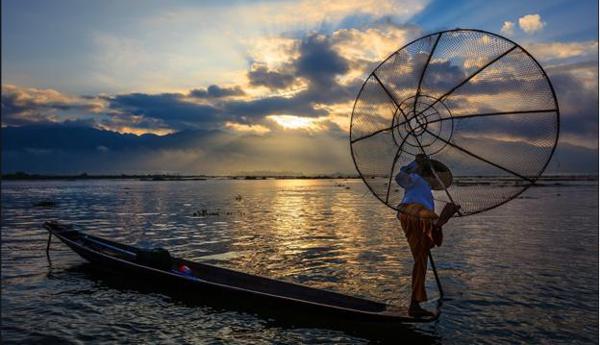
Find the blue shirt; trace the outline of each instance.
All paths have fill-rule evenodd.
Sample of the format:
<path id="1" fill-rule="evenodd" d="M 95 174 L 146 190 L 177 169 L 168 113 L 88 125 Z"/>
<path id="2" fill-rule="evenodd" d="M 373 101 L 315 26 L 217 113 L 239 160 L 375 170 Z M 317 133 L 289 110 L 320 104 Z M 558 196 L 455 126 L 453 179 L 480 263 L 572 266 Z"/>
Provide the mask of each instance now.
<path id="1" fill-rule="evenodd" d="M 419 175 L 411 172 L 416 165 L 416 161 L 401 168 L 399 173 L 396 175 L 395 179 L 398 184 L 405 189 L 405 191 L 402 203 L 416 203 L 422 205 L 432 211 L 434 211 L 434 203 L 432 190 L 428 182 Z"/>

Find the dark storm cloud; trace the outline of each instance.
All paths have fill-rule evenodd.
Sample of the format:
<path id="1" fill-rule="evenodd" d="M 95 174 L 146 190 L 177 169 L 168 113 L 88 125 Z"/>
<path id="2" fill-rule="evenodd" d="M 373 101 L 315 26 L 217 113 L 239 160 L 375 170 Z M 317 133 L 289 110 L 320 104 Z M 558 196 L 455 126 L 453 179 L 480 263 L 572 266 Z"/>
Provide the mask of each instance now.
<path id="1" fill-rule="evenodd" d="M 141 93 L 132 93 L 107 98 L 111 109 L 126 113 L 148 117 L 162 120 L 167 124 L 179 129 L 192 128 L 196 128 L 203 125 L 216 126 L 224 121 L 218 109 L 210 105 L 192 103 L 185 100 L 182 94 L 173 93 L 169 93 L 153 95 Z"/>
<path id="2" fill-rule="evenodd" d="M 303 99 L 303 97 L 293 97 L 287 98 L 285 97 L 275 96 L 250 101 L 228 102 L 225 106 L 225 111 L 242 122 L 254 122 L 249 119 L 258 119 L 270 115 L 284 114 L 288 115 L 309 116 L 320 116 L 327 115 L 327 111 L 315 109 L 309 100 Z"/>
<path id="3" fill-rule="evenodd" d="M 348 101 L 353 99 L 358 91 L 362 82 L 357 81 L 343 86 L 334 79 L 339 76 L 349 72 L 349 63 L 333 49 L 333 43 L 330 37 L 316 34 L 307 37 L 299 44 L 299 56 L 294 60 L 290 61 L 289 66 L 285 66 L 286 72 L 276 72 L 268 71 L 263 67 L 259 68 L 258 76 L 262 76 L 266 86 L 273 88 L 277 87 L 286 88 L 296 79 L 301 78 L 308 82 L 307 88 L 284 100 L 277 100 L 287 104 L 288 109 L 292 110 L 291 114 L 302 116 L 327 115 L 322 111 L 316 111 L 311 105 L 318 104 L 334 104 Z M 304 113 L 297 112 L 303 108 L 308 110 Z M 266 78 L 271 78 L 267 83 Z"/>
<path id="4" fill-rule="evenodd" d="M 346 102 L 354 100 L 363 82 L 360 80 L 356 80 L 346 85 L 342 85 L 336 82 L 335 82 L 328 86 L 320 84 L 314 84 L 309 88 L 298 94 L 294 97 L 300 102 L 324 104 L 333 104 Z"/>
<path id="5" fill-rule="evenodd" d="M 305 38 L 299 43 L 298 50 L 299 56 L 291 60 L 274 70 L 263 65 L 253 66 L 247 75 L 251 85 L 261 86 L 265 86 L 271 89 L 285 89 L 292 85 L 296 80 L 301 78 L 309 82 L 313 88 L 316 85 L 330 85 L 334 84 L 334 76 L 346 73 L 349 69 L 349 63 L 333 49 L 333 44 L 331 37 L 318 34 L 312 34 Z"/>
<path id="6" fill-rule="evenodd" d="M 221 87 L 217 85 L 210 85 L 207 89 L 194 89 L 189 92 L 189 97 L 204 98 L 219 98 L 233 96 L 242 96 L 246 93 L 238 86 L 228 88 L 226 87 Z"/>
<path id="7" fill-rule="evenodd" d="M 238 121 L 246 123 L 256 121 L 268 115 L 279 115 L 283 114 L 310 117 L 325 116 L 329 113 L 325 109 L 316 109 L 315 104 L 333 104 L 352 100 L 360 87 L 360 83 L 356 82 L 346 85 L 341 85 L 335 80 L 336 76 L 342 75 L 349 70 L 349 63 L 333 49 L 333 44 L 329 37 L 315 34 L 304 39 L 299 46 L 299 56 L 283 67 L 281 71 L 272 71 L 263 66 L 256 67 L 248 73 L 251 84 L 264 86 L 274 89 L 284 89 L 288 87 L 297 79 L 302 78 L 308 82 L 307 88 L 289 97 L 275 96 L 246 101 L 230 101 L 223 103 L 224 111 Z"/>
<path id="8" fill-rule="evenodd" d="M 256 86 L 263 86 L 267 87 L 271 89 L 283 89 L 287 88 L 292 85 L 296 78 L 293 74 L 278 71 L 274 71 L 270 70 L 265 66 L 258 66 L 247 73 L 250 84 Z"/>
<path id="9" fill-rule="evenodd" d="M 320 35 L 312 35 L 303 40 L 299 47 L 300 57 L 294 63 L 296 70 L 298 76 L 304 77 L 314 83 L 324 85 L 330 85 L 335 82 L 333 77 L 346 73 L 349 69 L 349 65 L 347 61 L 336 52 L 332 47 L 332 43 L 328 37 Z"/>

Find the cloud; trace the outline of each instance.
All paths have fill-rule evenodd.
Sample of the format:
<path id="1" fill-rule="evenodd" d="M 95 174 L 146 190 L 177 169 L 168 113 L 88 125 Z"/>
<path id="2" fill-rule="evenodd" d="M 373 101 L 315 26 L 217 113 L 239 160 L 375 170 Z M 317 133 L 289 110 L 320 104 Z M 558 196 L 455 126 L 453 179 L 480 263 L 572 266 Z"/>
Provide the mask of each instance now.
<path id="1" fill-rule="evenodd" d="M 246 59 L 253 65 L 263 66 L 270 70 L 280 70 L 283 66 L 288 65 L 291 60 L 297 59 L 299 55 L 298 48 L 300 39 L 296 37 L 276 36 L 271 35 L 269 36 L 256 38 L 248 40 L 244 46 L 247 55 Z"/>
<path id="2" fill-rule="evenodd" d="M 515 23 L 510 21 L 504 21 L 504 22 L 501 28 L 501 33 L 502 33 L 508 36 L 512 36 L 514 33 Z"/>
<path id="3" fill-rule="evenodd" d="M 349 67 L 347 61 L 332 49 L 332 44 L 328 37 L 321 35 L 312 35 L 303 40 L 299 49 L 300 53 L 300 57 L 295 61 L 295 65 L 298 75 L 307 78 L 312 82 L 324 85 L 331 85 L 335 76 L 343 74 L 348 71 Z"/>
<path id="4" fill-rule="evenodd" d="M 213 106 L 206 104 L 200 104 L 191 102 L 184 98 L 184 94 L 172 93 L 157 94 L 155 95 L 140 93 L 133 93 L 107 97 L 111 109 L 119 112 L 124 113 L 162 120 L 172 128 L 179 130 L 190 128 L 215 128 L 224 123 L 226 119 L 220 116 L 220 110 Z"/>
<path id="5" fill-rule="evenodd" d="M 217 85 L 211 85 L 205 89 L 194 89 L 189 92 L 189 97 L 202 98 L 220 98 L 234 96 L 241 96 L 245 95 L 245 93 L 240 86 L 236 86 L 228 88 L 226 87 L 221 87 Z"/>
<path id="6" fill-rule="evenodd" d="M 316 0 L 251 2 L 226 2 L 199 6 L 195 3 L 183 3 L 160 6 L 150 14 L 141 13 L 129 19 L 126 26 L 92 31 L 89 35 L 93 51 L 82 58 L 86 69 L 72 78 L 76 78 L 86 85 L 93 81 L 93 90 L 109 90 L 114 93 L 122 93 L 134 91 L 149 93 L 171 92 L 198 87 L 198 80 L 205 80 L 218 85 L 235 82 L 253 58 L 266 62 L 271 71 L 279 58 L 288 59 L 288 54 L 274 54 L 267 48 L 280 44 L 295 44 L 297 37 L 314 32 L 330 33 L 341 27 L 352 27 L 357 25 L 357 18 L 362 17 L 360 25 L 368 25 L 379 20 L 388 20 L 400 23 L 405 22 L 425 8 L 430 0 L 377 0 L 351 1 L 337 0 L 324 2 Z"/>
<path id="7" fill-rule="evenodd" d="M 334 49 L 348 60 L 357 60 L 375 62 L 379 62 L 391 54 L 405 44 L 422 34 L 422 30 L 416 26 L 400 25 L 395 25 L 388 22 L 364 28 L 357 28 L 339 29 L 332 33 L 331 38 Z"/>
<path id="8" fill-rule="evenodd" d="M 354 82 L 343 86 L 337 82 L 336 78 L 345 74 L 349 69 L 348 61 L 333 48 L 334 42 L 329 35 L 314 34 L 296 42 L 296 53 L 291 55 L 288 61 L 279 64 L 278 70 L 269 70 L 266 66 L 254 65 L 248 73 L 249 85 L 265 86 L 277 93 L 256 97 L 247 97 L 236 99 L 219 99 L 215 96 L 231 95 L 233 90 L 241 90 L 240 87 L 221 88 L 216 85 L 211 86 L 205 90 L 193 90 L 188 94 L 192 98 L 201 98 L 207 102 L 197 103 L 180 93 L 148 94 L 138 93 L 119 95 L 109 98 L 110 108 L 116 111 L 160 120 L 176 130 L 191 128 L 222 128 L 226 122 L 230 129 L 243 129 L 242 125 L 270 125 L 264 118 L 274 116 L 324 117 L 328 115 L 327 109 L 316 105 L 346 102 L 353 98 L 358 90 L 359 84 Z M 300 80 L 305 80 L 302 88 L 286 94 L 279 93 Z"/>
<path id="9" fill-rule="evenodd" d="M 270 70 L 265 66 L 255 66 L 247 73 L 249 80 L 250 84 L 256 86 L 264 86 L 270 89 L 285 89 L 292 85 L 296 79 L 294 75 L 290 73 L 281 72 L 272 70 Z"/>
<path id="10" fill-rule="evenodd" d="M 266 95 L 250 96 L 238 85 L 225 88 L 214 84 L 205 89 L 194 89 L 187 94 L 177 93 L 148 94 L 142 93 L 122 94 L 106 98 L 112 111 L 119 114 L 128 114 L 132 116 L 123 115 L 118 119 L 133 121 L 135 125 L 142 125 L 142 119 L 153 121 L 145 123 L 177 130 L 200 128 L 225 128 L 249 132 L 252 125 L 273 126 L 273 122 L 265 119 L 269 116 L 328 117 L 328 109 L 318 105 L 325 104 L 344 103 L 354 98 L 360 86 L 356 81 L 342 86 L 336 79 L 349 71 L 348 61 L 339 54 L 333 47 L 335 43 L 329 35 L 313 34 L 295 43 L 295 53 L 290 54 L 288 61 L 282 61 L 272 70 L 256 61 L 248 73 L 248 86 L 265 86 L 274 92 Z M 119 127 L 106 124 L 104 128 L 128 128 L 123 125 Z M 285 91 L 292 86 L 297 88 L 289 92 Z M 231 99 L 226 97 L 241 96 Z M 288 45 L 282 49 L 289 49 Z"/>
<path id="11" fill-rule="evenodd" d="M 2 112 L 2 125 L 25 125 L 37 123 L 50 123 L 61 122 L 69 120 L 78 120 L 87 115 L 88 117 L 101 112 L 105 109 L 106 103 L 101 99 L 97 97 L 79 97 L 66 95 L 56 90 L 51 89 L 23 88 L 9 84 L 2 84 L 1 106 Z"/>
<path id="12" fill-rule="evenodd" d="M 518 21 L 520 27 L 524 32 L 528 34 L 532 34 L 536 32 L 541 31 L 546 24 L 546 23 L 542 21 L 540 14 L 529 14 L 519 18 Z"/>
<path id="13" fill-rule="evenodd" d="M 262 125 L 249 125 L 241 124 L 233 122 L 226 122 L 224 127 L 230 129 L 236 132 L 249 133 L 260 134 L 258 135 L 267 133 L 271 131 L 269 128 Z"/>
<path id="14" fill-rule="evenodd" d="M 598 41 L 583 41 L 581 42 L 553 42 L 533 43 L 525 44 L 524 47 L 530 51 L 535 58 L 541 61 L 547 61 L 568 59 L 573 58 L 588 59 L 595 58 L 598 53 Z"/>
<path id="15" fill-rule="evenodd" d="M 395 25 L 385 22 L 362 28 L 343 28 L 327 33 L 313 33 L 300 38 L 291 34 L 287 37 L 271 37 L 262 42 L 268 54 L 248 52 L 246 69 L 237 78 L 236 83 L 216 83 L 204 88 L 183 88 L 173 92 L 127 92 L 111 95 L 74 96 L 48 89 L 31 89 L 8 85 L 3 86 L 2 95 L 3 124 L 12 126 L 51 123 L 67 127 L 89 127 L 139 135 L 149 133 L 164 135 L 160 141 L 151 135 L 143 140 L 116 144 L 108 140 L 95 141 L 85 145 L 97 155 L 109 154 L 121 157 L 114 169 L 134 169 L 133 162 L 138 162 L 140 169 L 158 169 L 161 158 L 177 171 L 199 171 L 214 162 L 217 170 L 235 169 L 234 161 L 248 166 L 248 170 L 259 169 L 261 165 L 274 170 L 272 160 L 280 159 L 286 162 L 285 168 L 315 172 L 321 169 L 337 170 L 330 162 L 346 164 L 348 124 L 354 101 L 366 75 L 385 57 L 421 33 L 417 27 Z M 584 150 L 597 149 L 597 69 L 593 62 L 598 45 L 597 41 L 531 43 L 526 46 L 545 66 L 556 88 L 562 114 L 561 143 Z M 472 87 L 465 87 L 449 100 L 453 109 L 484 111 L 483 106 L 495 106 L 493 102 L 514 100 L 515 95 L 504 91 L 512 84 L 523 81 L 511 77 L 510 73 L 496 74 L 491 67 L 486 78 L 474 78 Z M 429 93 L 447 90 L 466 77 L 468 72 L 488 61 L 483 59 L 467 59 L 455 63 L 439 58 L 432 59 L 422 89 Z M 461 134 L 508 143 L 520 142 L 539 134 L 525 126 L 514 128 L 510 121 L 491 121 L 487 131 L 475 126 L 472 131 L 461 129 Z M 286 150 L 321 163 L 304 168 L 283 157 Z M 310 138 L 319 137 L 318 143 L 338 152 L 324 152 L 321 158 L 292 146 L 303 145 L 306 150 L 316 148 Z M 418 54 L 412 61 L 402 63 L 402 69 L 389 69 L 409 73 L 427 58 L 426 54 Z M 410 81 L 404 81 L 393 85 L 398 88 L 415 89 Z M 30 148 L 38 151 L 27 151 L 28 159 L 41 154 L 41 148 Z M 82 159 L 81 166 L 97 164 L 73 154 L 72 158 Z M 17 166 L 16 158 L 9 161 L 12 168 Z M 137 150 L 138 160 L 128 149 Z M 269 154 L 273 157 L 252 157 Z M 263 145 L 278 145 L 268 149 Z M 70 148 L 60 148 L 65 152 L 70 152 Z M 214 134 L 203 137 L 206 131 Z M 179 157 L 181 162 L 176 162 L 173 157 Z"/>
<path id="16" fill-rule="evenodd" d="M 249 101 L 235 101 L 229 102 L 224 105 L 224 111 L 230 115 L 245 123 L 250 123 L 258 121 L 268 115 L 279 115 L 284 114 L 289 115 L 308 116 L 310 117 L 327 115 L 327 111 L 315 109 L 311 103 L 306 101 L 302 98 L 296 97 L 291 97 L 273 96 Z"/>
<path id="17" fill-rule="evenodd" d="M 564 64 L 548 67 L 546 71 L 555 89 L 560 109 L 560 137 L 559 146 L 566 144 L 583 149 L 598 150 L 598 70 L 596 61 L 589 61 L 584 63 Z M 505 115 L 459 120 L 455 121 L 457 134 L 469 140 L 461 142 L 466 143 L 472 140 L 485 138 L 499 142 L 513 142 L 528 143 L 531 147 L 547 145 L 553 142 L 543 139 L 554 130 L 554 119 L 555 113 L 540 113 L 538 114 L 525 114 Z M 510 84 L 498 83 L 496 92 L 493 81 L 490 85 L 485 84 L 474 86 L 481 92 L 487 89 L 488 94 L 481 93 L 467 97 L 460 96 L 456 98 L 451 97 L 445 102 L 452 110 L 453 116 L 480 112 L 497 111 L 493 108 L 487 109 L 481 105 L 489 105 L 491 100 L 500 104 L 499 110 L 522 110 L 540 107 L 536 103 L 545 99 L 544 103 L 548 104 L 553 101 L 546 95 L 537 94 L 523 99 L 523 94 L 529 95 L 526 89 L 513 95 L 501 90 L 507 88 Z"/>
<path id="18" fill-rule="evenodd" d="M 273 122 L 283 130 L 303 130 L 309 132 L 313 132 L 326 131 L 330 129 L 329 127 L 330 123 L 327 117 L 316 118 L 312 117 L 303 117 L 287 115 L 272 115 L 267 117 L 268 120 Z"/>
<path id="19" fill-rule="evenodd" d="M 113 113 L 108 116 L 89 124 L 87 126 L 122 133 L 129 133 L 138 135 L 149 134 L 164 135 L 173 133 L 176 131 L 163 120 L 144 116 L 117 112 L 118 113 Z"/>
<path id="20" fill-rule="evenodd" d="M 589 61 L 581 63 L 554 66 L 547 68 L 547 72 L 555 88 L 561 112 L 561 141 L 576 146 L 591 148 L 598 148 L 598 128 L 599 124 L 598 113 L 598 61 Z"/>
<path id="21" fill-rule="evenodd" d="M 345 21 L 349 17 L 366 16 L 372 22 L 382 18 L 390 17 L 400 21 L 406 21 L 426 7 L 429 1 L 417 0 L 369 0 L 355 1 L 335 0 L 324 2 L 317 0 L 302 0 L 300 1 L 281 1 L 269 3 L 242 5 L 228 10 L 241 15 L 236 18 L 247 18 L 246 22 L 266 22 L 275 27 L 302 27 L 308 31 L 325 23 L 335 25 Z"/>
<path id="22" fill-rule="evenodd" d="M 337 79 L 349 71 L 349 63 L 333 46 L 341 40 L 334 40 L 331 35 L 314 34 L 308 36 L 297 43 L 295 53 L 286 61 L 280 61 L 276 70 L 270 70 L 265 66 L 254 66 L 248 74 L 251 85 L 257 85 L 266 86 L 275 91 L 280 91 L 296 84 L 300 80 L 304 80 L 305 84 L 302 88 L 284 96 L 275 95 L 248 100 L 231 101 L 223 104 L 224 111 L 228 114 L 234 116 L 244 122 L 261 121 L 264 117 L 272 115 L 280 116 L 320 117 L 329 115 L 327 109 L 316 105 L 321 104 L 329 104 L 342 103 L 354 98 L 360 86 L 357 82 L 341 85 Z M 290 49 L 287 45 L 284 49 Z"/>

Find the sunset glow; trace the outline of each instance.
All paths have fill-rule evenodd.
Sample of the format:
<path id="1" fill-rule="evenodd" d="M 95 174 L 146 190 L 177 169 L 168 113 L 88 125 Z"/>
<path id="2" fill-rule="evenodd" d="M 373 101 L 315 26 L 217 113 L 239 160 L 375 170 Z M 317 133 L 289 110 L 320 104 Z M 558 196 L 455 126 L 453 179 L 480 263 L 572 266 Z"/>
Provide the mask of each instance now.
<path id="1" fill-rule="evenodd" d="M 275 122 L 279 125 L 285 128 L 290 129 L 305 129 L 314 127 L 315 123 L 316 123 L 316 119 L 311 118 L 294 116 L 290 115 L 272 115 L 267 117 Z"/>
<path id="2" fill-rule="evenodd" d="M 207 170 L 219 171 L 276 170 L 311 172 L 310 166 L 325 172 L 355 173 L 354 163 L 348 151 L 348 135 L 355 101 L 367 76 L 386 58 L 411 41 L 434 32 L 458 27 L 478 29 L 505 36 L 518 43 L 539 61 L 554 85 L 561 112 L 561 141 L 556 154 L 561 164 L 551 162 L 549 170 L 584 166 L 596 172 L 598 113 L 598 45 L 596 5 L 587 1 L 511 2 L 510 6 L 496 0 L 475 5 L 467 1 L 417 0 L 314 1 L 191 2 L 185 1 L 151 2 L 141 7 L 136 1 L 6 1 L 2 2 L 2 83 L 3 154 L 3 169 L 10 171 L 59 170 L 55 163 L 64 153 L 65 163 L 59 165 L 61 171 L 91 171 L 111 168 L 117 173 L 169 167 L 175 171 L 194 173 Z M 517 70 L 513 73 L 494 73 L 505 65 L 493 64 L 446 100 L 455 116 L 510 109 L 520 97 L 520 90 L 484 90 L 491 84 L 529 76 Z M 430 69 L 422 84 L 427 93 L 438 82 L 442 88 L 460 79 L 454 67 L 472 71 L 489 63 L 484 51 L 475 49 L 463 59 L 447 59 L 444 54 L 433 54 L 431 63 L 447 72 Z M 396 107 L 388 97 L 375 97 L 379 90 L 370 88 L 373 128 L 384 128 Z M 396 73 L 397 81 L 418 67 L 399 61 L 385 73 Z M 96 146 L 108 148 L 110 162 L 95 165 Z M 395 90 L 405 98 L 414 86 L 412 82 Z M 93 153 L 83 152 L 78 138 L 86 138 Z M 291 155 L 289 150 L 294 150 L 295 159 L 283 166 L 281 162 Z M 502 140 L 520 137 L 514 133 L 504 133 Z M 480 43 L 485 46 L 493 35 L 483 35 Z M 531 89 L 526 89 L 533 101 L 540 98 Z M 440 52 L 462 47 L 442 45 Z M 52 151 L 44 143 L 58 142 Z M 469 126 L 473 121 L 463 121 L 456 126 Z M 111 164 L 118 155 L 121 165 Z M 462 16 L 465 11 L 477 16 Z M 513 116 L 518 124 L 521 114 Z M 474 138 L 482 134 L 472 130 Z"/>
<path id="3" fill-rule="evenodd" d="M 227 122 L 225 126 L 227 128 L 237 132 L 248 133 L 263 134 L 267 133 L 271 130 L 270 129 L 264 126 L 260 125 L 248 125 L 235 123 L 231 122 Z"/>

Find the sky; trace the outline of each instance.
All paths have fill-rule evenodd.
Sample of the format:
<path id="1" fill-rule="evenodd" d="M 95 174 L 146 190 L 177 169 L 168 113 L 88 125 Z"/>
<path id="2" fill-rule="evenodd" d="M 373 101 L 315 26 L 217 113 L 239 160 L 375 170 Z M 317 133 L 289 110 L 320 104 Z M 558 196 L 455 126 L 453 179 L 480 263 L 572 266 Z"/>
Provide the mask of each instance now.
<path id="1" fill-rule="evenodd" d="M 560 142 L 548 171 L 598 173 L 598 3 L 594 1 L 545 0 L 541 1 L 448 1 L 426 0 L 321 1 L 306 0 L 292 1 L 28 1 L 6 0 L 2 2 L 2 172 L 71 173 L 135 173 L 240 174 L 268 172 L 303 174 L 355 173 L 348 137 L 352 107 L 364 80 L 378 63 L 407 43 L 426 34 L 454 28 L 476 28 L 503 35 L 529 50 L 546 70 L 555 87 L 561 112 Z"/>

